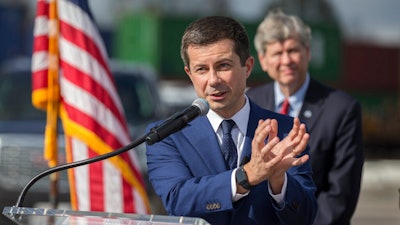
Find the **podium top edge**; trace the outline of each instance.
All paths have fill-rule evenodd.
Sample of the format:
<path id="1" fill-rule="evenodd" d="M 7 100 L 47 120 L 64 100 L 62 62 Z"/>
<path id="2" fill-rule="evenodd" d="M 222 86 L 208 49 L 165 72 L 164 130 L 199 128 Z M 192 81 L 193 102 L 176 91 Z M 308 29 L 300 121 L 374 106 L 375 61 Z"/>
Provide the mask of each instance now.
<path id="1" fill-rule="evenodd" d="M 163 215 L 147 214 L 120 213 L 112 212 L 85 211 L 77 211 L 65 209 L 34 208 L 10 206 L 3 207 L 3 215 L 11 219 L 18 215 L 46 216 L 67 217 L 95 217 L 109 219 L 133 220 L 136 221 L 159 222 L 167 222 L 173 224 L 181 224 L 204 225 L 211 225 L 203 219 L 194 217 L 172 216 Z"/>

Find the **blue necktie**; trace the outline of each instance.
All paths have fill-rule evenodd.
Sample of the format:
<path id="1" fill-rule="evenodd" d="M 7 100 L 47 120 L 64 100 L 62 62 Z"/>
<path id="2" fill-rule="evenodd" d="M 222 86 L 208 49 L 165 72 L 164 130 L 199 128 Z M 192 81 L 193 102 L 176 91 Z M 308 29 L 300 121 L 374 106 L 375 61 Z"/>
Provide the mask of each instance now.
<path id="1" fill-rule="evenodd" d="M 232 120 L 224 120 L 221 124 L 221 126 L 223 133 L 221 149 L 224 156 L 227 169 L 231 169 L 236 168 L 237 164 L 237 150 L 231 134 L 232 129 L 235 124 L 236 123 Z"/>

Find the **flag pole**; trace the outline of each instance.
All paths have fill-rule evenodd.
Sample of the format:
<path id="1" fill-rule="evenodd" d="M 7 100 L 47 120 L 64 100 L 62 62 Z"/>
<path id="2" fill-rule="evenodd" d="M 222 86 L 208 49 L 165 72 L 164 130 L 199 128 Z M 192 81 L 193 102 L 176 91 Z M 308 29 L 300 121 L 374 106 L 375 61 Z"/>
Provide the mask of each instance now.
<path id="1" fill-rule="evenodd" d="M 59 72 L 59 53 L 58 48 L 59 26 L 57 11 L 57 0 L 50 0 L 49 7 L 49 40 L 48 69 L 48 90 L 47 117 L 45 132 L 45 143 L 44 156 L 47 161 L 50 168 L 58 165 L 58 161 L 57 126 L 59 110 L 59 102 L 60 98 L 58 74 Z M 57 208 L 58 202 L 58 173 L 55 173 L 50 176 L 50 194 L 49 192 L 50 203 L 53 208 Z"/>

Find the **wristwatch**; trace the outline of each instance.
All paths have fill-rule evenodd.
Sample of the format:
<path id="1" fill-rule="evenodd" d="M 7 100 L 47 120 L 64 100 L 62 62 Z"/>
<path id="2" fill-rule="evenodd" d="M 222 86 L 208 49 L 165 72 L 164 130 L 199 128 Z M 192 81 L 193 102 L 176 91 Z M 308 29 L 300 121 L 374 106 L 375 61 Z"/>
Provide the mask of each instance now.
<path id="1" fill-rule="evenodd" d="M 252 186 L 249 184 L 247 174 L 243 167 L 241 165 L 236 171 L 235 175 L 237 183 L 241 185 L 244 188 L 248 190 L 250 190 Z"/>

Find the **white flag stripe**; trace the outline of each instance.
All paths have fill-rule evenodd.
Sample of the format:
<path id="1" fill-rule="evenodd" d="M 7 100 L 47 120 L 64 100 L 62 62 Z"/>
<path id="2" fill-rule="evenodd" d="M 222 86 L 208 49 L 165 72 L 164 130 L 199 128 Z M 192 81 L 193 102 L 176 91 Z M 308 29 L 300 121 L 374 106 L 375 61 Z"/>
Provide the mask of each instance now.
<path id="1" fill-rule="evenodd" d="M 120 175 L 119 171 L 108 161 L 104 161 L 103 165 L 104 189 L 104 196 L 105 196 L 104 200 L 106 204 L 105 205 L 105 211 L 110 212 L 122 212 L 124 211 L 123 206 L 123 201 L 124 203 L 122 196 L 124 195 L 115 195 L 115 193 L 123 193 L 122 182 L 122 178 Z"/>
<path id="2" fill-rule="evenodd" d="M 144 208 L 145 204 L 142 198 L 139 193 L 138 193 L 136 189 L 134 189 L 133 192 L 134 199 L 135 201 L 135 205 L 137 212 L 137 214 L 146 214 L 147 212 L 145 206 Z"/>
<path id="3" fill-rule="evenodd" d="M 39 51 L 41 52 L 36 52 L 34 53 L 32 58 L 31 69 L 33 73 L 38 71 L 43 70 L 48 68 L 48 51 Z"/>
<path id="4" fill-rule="evenodd" d="M 78 167 L 74 168 L 75 180 L 75 184 L 79 208 L 79 210 L 84 211 L 90 211 L 90 197 L 89 176 L 88 165 Z M 88 158 L 88 149 L 86 144 L 75 138 L 71 137 L 71 145 L 74 150 L 72 153 L 73 157 L 73 161 L 78 161 L 83 160 Z"/>
<path id="5" fill-rule="evenodd" d="M 37 37 L 40 36 L 47 35 L 49 32 L 48 17 L 46 16 L 39 16 L 38 18 L 37 16 L 34 22 L 34 26 L 33 35 Z"/>
<path id="6" fill-rule="evenodd" d="M 62 76 L 60 76 L 60 86 L 61 94 L 65 103 L 89 115 L 94 120 L 111 133 L 121 143 L 129 143 L 130 139 L 129 135 L 125 131 L 124 133 L 124 128 L 120 122 L 107 107 L 105 107 L 103 103 L 94 98 L 93 95 L 87 92 L 69 81 Z"/>
<path id="7" fill-rule="evenodd" d="M 118 108 L 121 115 L 123 111 L 123 107 L 121 102 L 119 99 L 118 93 L 113 83 L 107 73 L 102 66 L 98 63 L 97 59 L 93 57 L 85 51 L 78 47 L 76 45 L 61 37 L 59 40 L 60 44 L 60 58 L 64 61 L 83 72 L 87 74 L 107 91 Z"/>

